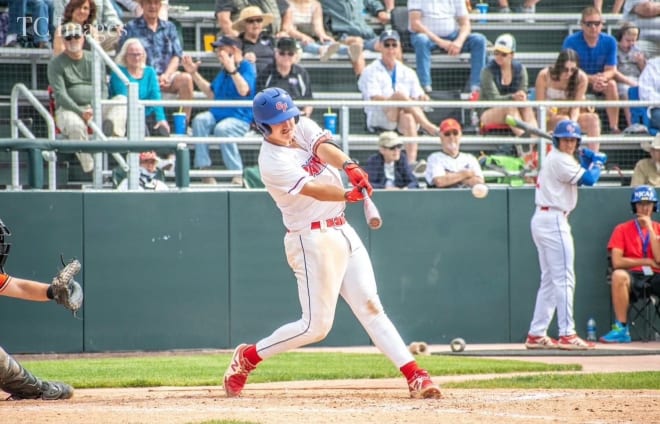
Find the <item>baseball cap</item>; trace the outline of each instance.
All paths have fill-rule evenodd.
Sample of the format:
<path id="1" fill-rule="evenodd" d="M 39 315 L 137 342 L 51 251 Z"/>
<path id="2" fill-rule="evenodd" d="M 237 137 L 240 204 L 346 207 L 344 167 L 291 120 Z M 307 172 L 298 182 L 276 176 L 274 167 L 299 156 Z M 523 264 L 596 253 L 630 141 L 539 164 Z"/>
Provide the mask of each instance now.
<path id="1" fill-rule="evenodd" d="M 77 23 L 73 22 L 68 22 L 70 23 L 65 24 L 62 30 L 62 37 L 67 38 L 65 37 L 78 35 L 81 36 L 83 35 L 83 31 L 81 25 Z"/>
<path id="2" fill-rule="evenodd" d="M 439 132 L 444 133 L 451 130 L 454 130 L 463 131 L 459 122 L 452 118 L 449 118 L 442 121 L 439 126 L 441 131 Z"/>
<path id="3" fill-rule="evenodd" d="M 152 161 L 157 161 L 158 159 L 156 153 L 153 151 L 148 151 L 146 152 L 141 152 L 139 156 L 139 160 L 140 162 L 154 160 Z"/>
<path id="4" fill-rule="evenodd" d="M 397 133 L 393 131 L 386 131 L 381 133 L 379 137 L 378 142 L 379 147 L 390 148 L 402 144 Z"/>
<path id="5" fill-rule="evenodd" d="M 381 33 L 379 38 L 380 42 L 383 42 L 387 40 L 394 40 L 398 42 L 400 41 L 400 37 L 397 31 L 395 30 L 386 30 Z"/>
<path id="6" fill-rule="evenodd" d="M 296 40 L 290 37 L 284 37 L 279 39 L 277 43 L 277 49 L 281 51 L 288 51 L 295 52 L 299 49 L 298 48 Z"/>
<path id="7" fill-rule="evenodd" d="M 499 51 L 503 53 L 512 53 L 516 51 L 516 41 L 514 37 L 510 33 L 505 33 L 498 36 L 494 44 L 494 50 Z"/>
<path id="8" fill-rule="evenodd" d="M 242 48 L 242 43 L 240 39 L 223 35 L 222 34 L 213 44 L 212 42 L 212 46 L 217 48 L 218 47 L 229 46 L 236 47 L 240 49 Z"/>

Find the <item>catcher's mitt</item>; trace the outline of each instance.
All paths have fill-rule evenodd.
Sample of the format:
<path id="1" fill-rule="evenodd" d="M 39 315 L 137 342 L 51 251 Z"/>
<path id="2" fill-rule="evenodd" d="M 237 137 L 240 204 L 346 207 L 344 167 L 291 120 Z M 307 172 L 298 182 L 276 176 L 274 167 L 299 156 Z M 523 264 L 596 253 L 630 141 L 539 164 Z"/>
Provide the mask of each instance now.
<path id="1" fill-rule="evenodd" d="M 79 261 L 74 259 L 59 272 L 53 279 L 51 287 L 52 287 L 53 297 L 59 305 L 60 303 L 66 308 L 70 310 L 75 314 L 80 308 L 83 302 L 83 290 L 79 283 L 72 278 L 80 271 L 81 266 Z"/>

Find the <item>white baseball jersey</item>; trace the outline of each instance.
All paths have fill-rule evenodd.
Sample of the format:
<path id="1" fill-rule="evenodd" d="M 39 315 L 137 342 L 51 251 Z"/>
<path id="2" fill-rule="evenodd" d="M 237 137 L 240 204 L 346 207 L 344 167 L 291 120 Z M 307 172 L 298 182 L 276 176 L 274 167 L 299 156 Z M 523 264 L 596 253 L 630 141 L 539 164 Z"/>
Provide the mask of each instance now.
<path id="1" fill-rule="evenodd" d="M 562 152 L 554 147 L 548 154 L 542 165 L 537 181 L 535 195 L 535 204 L 538 206 L 543 206 L 560 210 L 565 212 L 569 212 L 573 210 L 577 203 L 577 184 L 583 175 L 585 171 L 573 156 Z"/>
<path id="2" fill-rule="evenodd" d="M 266 142 L 262 144 L 259 155 L 258 162 L 262 180 L 267 190 L 276 203 L 282 214 L 284 225 L 289 231 L 297 231 L 309 228 L 312 222 L 325 220 L 342 215 L 345 208 L 345 202 L 318 201 L 308 196 L 299 195 L 301 189 L 308 182 L 314 180 L 322 183 L 343 186 L 339 171 L 325 163 L 312 153 L 319 142 L 328 141 L 332 136 L 329 132 L 320 128 L 315 122 L 308 118 L 301 116 L 294 133 L 295 143 L 301 148 L 294 148 L 279 146 Z"/>
<path id="3" fill-rule="evenodd" d="M 456 157 L 451 157 L 442 151 L 433 153 L 427 158 L 427 166 L 425 176 L 427 183 L 432 187 L 434 178 L 443 176 L 449 173 L 454 173 L 464 169 L 470 169 L 474 171 L 476 176 L 483 176 L 483 172 L 477 160 L 472 154 L 460 152 Z M 456 187 L 466 187 L 462 184 Z"/>

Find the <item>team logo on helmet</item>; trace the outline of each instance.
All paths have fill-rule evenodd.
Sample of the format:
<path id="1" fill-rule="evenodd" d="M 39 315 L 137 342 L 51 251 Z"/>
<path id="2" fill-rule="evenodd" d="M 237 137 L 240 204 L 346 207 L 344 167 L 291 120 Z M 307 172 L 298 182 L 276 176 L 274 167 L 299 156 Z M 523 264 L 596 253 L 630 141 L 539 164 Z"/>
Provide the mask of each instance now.
<path id="1" fill-rule="evenodd" d="M 288 105 L 286 102 L 277 102 L 275 106 L 276 109 L 282 112 L 286 112 Z"/>
<path id="2" fill-rule="evenodd" d="M 567 124 L 566 127 L 566 131 L 571 134 L 573 134 L 577 131 L 576 130 L 575 126 L 571 124 Z"/>

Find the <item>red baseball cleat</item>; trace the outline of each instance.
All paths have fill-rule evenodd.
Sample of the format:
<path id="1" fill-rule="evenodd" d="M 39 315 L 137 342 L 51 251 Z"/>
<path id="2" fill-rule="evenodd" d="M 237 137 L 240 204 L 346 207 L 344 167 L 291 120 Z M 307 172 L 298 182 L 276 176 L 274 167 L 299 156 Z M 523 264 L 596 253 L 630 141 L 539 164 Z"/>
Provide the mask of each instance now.
<path id="1" fill-rule="evenodd" d="M 422 369 L 417 370 L 412 378 L 408 380 L 408 384 L 411 398 L 443 398 L 438 385 L 433 383 L 427 371 Z"/>
<path id="2" fill-rule="evenodd" d="M 256 366 L 251 364 L 243 355 L 244 351 L 251 345 L 245 344 L 240 344 L 235 350 L 231 361 L 224 375 L 224 389 L 228 397 L 236 397 L 240 396 L 250 372 L 256 368 Z"/>

